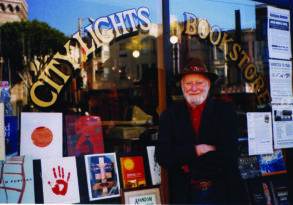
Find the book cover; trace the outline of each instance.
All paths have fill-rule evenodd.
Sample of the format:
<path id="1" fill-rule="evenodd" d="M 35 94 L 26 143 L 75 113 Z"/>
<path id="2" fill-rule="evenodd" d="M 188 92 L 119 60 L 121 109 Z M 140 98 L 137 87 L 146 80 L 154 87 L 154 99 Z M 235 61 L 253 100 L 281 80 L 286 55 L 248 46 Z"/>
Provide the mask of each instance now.
<path id="1" fill-rule="evenodd" d="M 5 161 L 0 162 L 0 203 L 29 203 L 34 204 L 35 202 L 34 181 L 33 170 L 33 163 L 32 159 L 26 156 L 17 156 L 9 158 Z"/>
<path id="2" fill-rule="evenodd" d="M 76 161 L 75 157 L 65 157 L 63 158 L 59 158 L 41 159 L 42 180 L 44 203 L 80 203 L 79 187 L 77 173 Z"/>
<path id="3" fill-rule="evenodd" d="M 66 127 L 67 145 L 67 150 L 68 156 L 77 156 L 81 155 L 99 153 L 103 153 L 104 151 L 103 135 L 101 121 L 98 116 L 84 116 L 70 115 L 65 116 Z"/>
<path id="4" fill-rule="evenodd" d="M 249 156 L 248 153 L 248 137 L 240 137 L 242 138 L 238 138 L 238 149 L 240 157 L 245 157 Z"/>
<path id="5" fill-rule="evenodd" d="M 151 177 L 152 185 L 159 185 L 161 182 L 161 170 L 160 165 L 156 162 L 155 155 L 155 146 L 147 146 L 147 154 L 148 158 L 149 166 Z"/>
<path id="6" fill-rule="evenodd" d="M 275 204 L 282 205 L 289 205 L 289 193 L 288 182 L 288 178 L 284 176 L 279 176 L 281 177 L 274 178 L 272 181 L 272 187 L 276 202 Z"/>
<path id="7" fill-rule="evenodd" d="M 274 203 L 274 197 L 272 191 L 271 183 L 270 181 L 260 180 L 252 180 L 254 181 L 249 181 L 248 186 L 252 204 L 255 205 L 273 205 Z"/>
<path id="8" fill-rule="evenodd" d="M 31 156 L 35 159 L 43 159 L 53 157 L 63 157 L 62 146 L 63 142 L 62 119 L 62 113 L 40 113 L 42 112 L 34 113 L 25 112 L 21 113 L 20 142 L 20 155 L 27 155 Z"/>
<path id="9" fill-rule="evenodd" d="M 0 160 L 5 160 L 5 139 L 4 122 L 4 104 L 2 103 L 0 103 Z"/>
<path id="10" fill-rule="evenodd" d="M 269 154 L 261 155 L 258 156 L 259 165 L 262 176 L 265 176 L 278 174 L 282 174 L 287 172 L 285 163 L 282 152 L 281 150 L 275 150 L 273 154 Z"/>
<path id="11" fill-rule="evenodd" d="M 10 103 L 11 99 L 10 90 L 10 86 L 8 81 L 0 81 L 0 102 L 4 103 L 4 111 L 5 115 L 13 115 L 13 111 L 11 101 Z"/>
<path id="12" fill-rule="evenodd" d="M 125 189 L 136 188 L 146 186 L 146 181 L 144 167 L 143 157 L 141 156 L 127 156 L 123 157 L 120 157 L 121 172 L 123 181 L 123 186 Z"/>
<path id="13" fill-rule="evenodd" d="M 116 153 L 105 153 L 103 154 L 98 154 L 86 155 L 84 156 L 85 160 L 86 173 L 88 189 L 89 199 L 91 201 L 104 199 L 116 197 L 120 197 L 120 186 L 118 170 L 117 166 Z"/>
<path id="14" fill-rule="evenodd" d="M 261 176 L 261 174 L 258 161 L 257 156 L 241 156 L 243 157 L 239 157 L 239 170 L 242 178 L 245 179 L 255 178 Z"/>
<path id="15" fill-rule="evenodd" d="M 17 116 L 5 116 L 5 135 L 6 157 L 8 157 L 17 156 L 18 154 L 19 141 L 18 140 L 18 125 Z"/>

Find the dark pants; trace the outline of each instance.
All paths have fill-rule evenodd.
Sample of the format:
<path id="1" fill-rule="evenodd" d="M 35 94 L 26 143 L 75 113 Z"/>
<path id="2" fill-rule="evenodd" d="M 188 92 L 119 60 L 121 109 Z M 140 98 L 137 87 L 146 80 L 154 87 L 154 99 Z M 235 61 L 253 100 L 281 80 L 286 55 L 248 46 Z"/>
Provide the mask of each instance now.
<path id="1" fill-rule="evenodd" d="M 203 204 L 204 205 L 214 205 L 225 204 L 224 201 L 225 196 L 222 196 L 223 192 L 218 189 L 217 185 L 213 183 L 206 187 L 202 187 L 197 184 L 191 183 L 190 188 L 190 203 L 199 205 Z"/>
<path id="2" fill-rule="evenodd" d="M 212 205 L 218 205 L 227 204 L 225 200 L 226 198 L 226 190 L 222 183 L 214 183 L 206 189 L 202 190 L 200 190 L 198 186 L 191 183 L 191 179 L 189 176 L 182 174 L 182 175 L 175 177 L 171 177 L 169 178 L 170 188 L 169 186 L 170 202 L 172 204 L 181 204 Z"/>

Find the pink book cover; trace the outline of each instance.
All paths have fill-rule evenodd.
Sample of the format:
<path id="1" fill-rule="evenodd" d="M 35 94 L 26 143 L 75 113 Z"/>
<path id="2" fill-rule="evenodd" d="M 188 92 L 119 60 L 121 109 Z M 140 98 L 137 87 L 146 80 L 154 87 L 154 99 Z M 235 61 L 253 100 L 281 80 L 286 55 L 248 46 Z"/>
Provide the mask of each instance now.
<path id="1" fill-rule="evenodd" d="M 65 116 L 65 121 L 67 141 L 67 150 L 68 156 L 76 156 L 88 154 L 100 153 L 104 153 L 104 148 L 102 128 L 101 121 L 98 116 L 86 116 L 70 115 Z"/>

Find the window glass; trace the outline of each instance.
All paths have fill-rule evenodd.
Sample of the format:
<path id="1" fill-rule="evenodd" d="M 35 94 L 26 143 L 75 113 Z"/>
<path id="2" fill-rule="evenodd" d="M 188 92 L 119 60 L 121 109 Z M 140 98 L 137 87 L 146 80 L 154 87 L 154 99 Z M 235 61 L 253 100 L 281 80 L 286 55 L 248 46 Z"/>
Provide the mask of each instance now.
<path id="1" fill-rule="evenodd" d="M 160 2 L 153 0 L 131 1 L 105 0 L 93 1 L 89 0 L 87 2 L 88 16 L 80 17 L 85 23 L 90 16 L 90 21 L 94 23 L 94 29 L 100 31 L 99 39 L 103 40 L 99 48 L 84 60 L 82 51 L 80 52 L 81 70 L 76 72 L 76 88 L 78 91 L 78 95 L 74 97 L 74 103 L 79 103 L 92 115 L 96 115 L 100 116 L 103 122 L 112 121 L 136 121 L 153 120 L 153 116 L 156 112 L 157 100 L 157 53 L 158 43 L 157 39 L 160 34 L 162 18 Z M 92 40 L 87 29 L 82 30 L 84 39 L 88 39 L 89 46 Z M 84 22 L 82 28 L 87 28 Z"/>
<path id="2" fill-rule="evenodd" d="M 251 62 L 256 65 L 258 72 L 264 72 L 264 66 L 263 61 L 265 54 L 265 39 L 259 35 L 264 33 L 263 21 L 259 18 L 263 18 L 264 5 L 254 1 L 244 0 L 198 0 L 194 1 L 184 0 L 170 0 L 170 40 L 172 47 L 172 70 L 174 77 L 183 69 L 188 59 L 195 57 L 200 58 L 207 66 L 209 70 L 219 75 L 220 79 L 217 81 L 220 92 L 248 92 L 252 92 L 251 88 L 242 76 L 241 72 L 236 63 L 230 60 L 228 54 L 232 47 L 231 43 L 227 43 L 227 48 L 221 45 L 222 39 L 218 45 L 216 41 L 219 33 L 228 35 L 228 39 L 233 39 L 233 44 L 238 43 L 246 53 Z M 194 18 L 199 22 L 206 23 L 206 28 L 203 26 L 197 28 L 204 29 L 214 29 L 213 43 L 211 44 L 210 35 L 206 38 L 199 36 L 199 33 L 204 31 L 197 30 L 197 34 L 193 35 L 190 23 Z M 177 89 L 173 89 L 172 95 L 176 96 L 180 93 L 179 84 L 177 83 Z"/>

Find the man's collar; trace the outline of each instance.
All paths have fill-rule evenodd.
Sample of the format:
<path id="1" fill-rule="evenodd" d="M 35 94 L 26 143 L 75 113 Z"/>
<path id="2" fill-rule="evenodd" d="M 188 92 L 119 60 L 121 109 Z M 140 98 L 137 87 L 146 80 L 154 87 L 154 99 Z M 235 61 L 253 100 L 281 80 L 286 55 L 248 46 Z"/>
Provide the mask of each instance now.
<path id="1" fill-rule="evenodd" d="M 189 110 L 192 110 L 190 111 L 197 109 L 203 109 L 205 107 L 207 100 L 207 98 L 204 102 L 199 105 L 195 106 L 197 107 L 192 106 L 186 101 L 185 101 Z"/>

